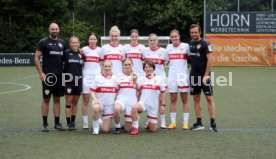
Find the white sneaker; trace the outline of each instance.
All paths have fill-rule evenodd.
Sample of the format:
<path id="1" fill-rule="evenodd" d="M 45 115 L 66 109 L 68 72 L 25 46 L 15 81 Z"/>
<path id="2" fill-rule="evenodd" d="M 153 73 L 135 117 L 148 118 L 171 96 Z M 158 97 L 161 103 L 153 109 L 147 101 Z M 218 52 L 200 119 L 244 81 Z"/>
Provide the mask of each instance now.
<path id="1" fill-rule="evenodd" d="M 165 122 L 161 122 L 160 127 L 162 129 L 166 129 L 167 127 L 166 128 L 166 123 Z"/>
<path id="2" fill-rule="evenodd" d="M 98 135 L 99 133 L 99 129 L 93 129 L 93 135 Z"/>
<path id="3" fill-rule="evenodd" d="M 84 123 L 83 125 L 83 129 L 89 129 L 89 127 L 88 123 Z"/>
<path id="4" fill-rule="evenodd" d="M 96 125 L 93 125 L 93 133 L 94 135 L 98 135 L 99 133 L 99 129 L 100 129 L 98 124 L 94 124 Z"/>

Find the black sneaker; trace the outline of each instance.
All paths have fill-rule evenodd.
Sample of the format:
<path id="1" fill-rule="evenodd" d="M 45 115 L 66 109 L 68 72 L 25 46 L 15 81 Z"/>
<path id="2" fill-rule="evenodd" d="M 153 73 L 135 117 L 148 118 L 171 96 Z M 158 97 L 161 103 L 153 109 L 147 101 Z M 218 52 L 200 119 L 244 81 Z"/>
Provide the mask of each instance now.
<path id="1" fill-rule="evenodd" d="M 55 125 L 54 128 L 55 130 L 64 131 L 66 130 L 63 128 L 61 123 L 59 123 Z"/>
<path id="2" fill-rule="evenodd" d="M 204 128 L 204 126 L 203 125 L 199 123 L 195 123 L 190 129 L 191 130 L 203 130 Z"/>
<path id="3" fill-rule="evenodd" d="M 48 125 L 47 123 L 47 125 L 43 125 L 43 127 L 41 129 L 42 132 L 49 132 Z"/>
<path id="4" fill-rule="evenodd" d="M 211 124 L 210 129 L 210 131 L 214 132 L 218 132 L 220 131 L 216 128 L 216 124 Z"/>
<path id="5" fill-rule="evenodd" d="M 114 132 L 112 133 L 116 134 L 120 134 L 121 132 L 121 128 L 115 128 Z"/>
<path id="6" fill-rule="evenodd" d="M 71 131 L 77 130 L 75 124 L 76 123 L 70 123 L 68 126 L 68 130 Z"/>

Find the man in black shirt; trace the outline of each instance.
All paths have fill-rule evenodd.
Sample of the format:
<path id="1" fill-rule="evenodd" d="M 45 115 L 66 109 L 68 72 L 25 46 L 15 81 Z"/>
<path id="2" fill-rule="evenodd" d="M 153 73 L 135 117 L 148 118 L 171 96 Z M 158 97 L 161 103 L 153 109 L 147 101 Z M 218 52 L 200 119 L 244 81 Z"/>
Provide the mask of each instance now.
<path id="1" fill-rule="evenodd" d="M 54 128 L 61 131 L 65 130 L 59 121 L 60 115 L 60 97 L 64 95 L 64 88 L 61 81 L 62 77 L 63 65 L 63 55 L 66 49 L 66 46 L 63 40 L 57 38 L 59 31 L 59 26 L 55 23 L 51 23 L 48 29 L 50 36 L 40 40 L 37 47 L 34 58 L 35 64 L 40 78 L 42 82 L 42 89 L 43 93 L 42 108 L 43 126 L 41 131 L 45 132 L 49 132 L 47 117 L 48 119 L 49 104 L 51 96 L 53 95 L 54 108 L 55 124 Z M 41 68 L 40 58 L 42 55 L 42 66 Z"/>
<path id="2" fill-rule="evenodd" d="M 208 104 L 208 108 L 210 117 L 210 126 L 211 124 L 210 130 L 214 132 L 218 132 L 215 121 L 215 105 L 213 95 L 213 89 L 211 85 L 211 77 L 210 79 L 211 68 L 214 60 L 213 57 L 212 53 L 212 49 L 208 41 L 205 40 L 200 37 L 201 31 L 201 29 L 199 25 L 193 24 L 190 27 L 190 34 L 192 39 L 190 43 L 189 44 L 190 50 L 189 57 L 190 55 L 191 69 L 190 77 L 191 91 L 191 95 L 193 95 L 195 113 L 197 120 L 197 122 L 189 129 L 192 130 L 200 130 L 204 129 L 201 119 L 201 114 L 200 97 L 201 91 L 202 89 L 204 93 Z"/>

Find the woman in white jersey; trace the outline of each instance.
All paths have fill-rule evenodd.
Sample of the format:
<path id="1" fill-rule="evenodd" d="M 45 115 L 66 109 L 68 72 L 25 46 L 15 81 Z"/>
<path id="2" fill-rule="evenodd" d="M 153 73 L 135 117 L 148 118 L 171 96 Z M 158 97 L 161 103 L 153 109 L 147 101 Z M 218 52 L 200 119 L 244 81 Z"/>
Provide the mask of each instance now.
<path id="1" fill-rule="evenodd" d="M 171 122 L 169 126 L 167 127 L 170 129 L 176 129 L 176 111 L 177 111 L 176 107 L 177 101 L 177 93 L 180 92 L 180 95 L 182 103 L 183 111 L 182 110 L 183 116 L 183 128 L 184 130 L 188 130 L 189 107 L 188 104 L 188 97 L 187 93 L 189 92 L 189 73 L 187 61 L 188 56 L 189 46 L 187 43 L 184 43 L 180 42 L 180 36 L 179 31 L 174 29 L 170 33 L 170 39 L 172 43 L 173 44 L 168 44 L 166 49 L 169 55 L 169 65 L 168 86 L 168 90 L 170 93 L 170 114 Z"/>
<path id="2" fill-rule="evenodd" d="M 164 67 L 165 63 L 168 59 L 168 55 L 166 50 L 165 49 L 158 46 L 158 38 L 156 34 L 150 34 L 148 39 L 149 47 L 148 47 L 142 51 L 142 56 L 144 60 L 150 60 L 154 62 L 156 68 L 154 72 L 155 73 L 163 79 L 163 85 L 166 86 L 167 84 L 166 79 L 166 75 Z M 160 118 L 161 124 L 160 122 L 160 127 L 164 129 L 166 128 L 165 117 L 165 111 L 164 106 L 161 105 L 161 100 L 165 100 L 165 92 L 160 98 L 159 106 Z"/>
<path id="3" fill-rule="evenodd" d="M 110 40 L 109 44 L 105 44 L 102 48 L 101 60 L 109 60 L 111 61 L 113 66 L 112 71 L 112 73 L 116 76 L 120 73 L 122 72 L 122 56 L 123 46 L 120 44 L 119 43 L 120 31 L 117 26 L 113 26 L 110 30 L 109 34 L 110 38 Z"/>
<path id="4" fill-rule="evenodd" d="M 101 48 L 97 46 L 97 42 L 98 42 L 97 38 L 95 34 L 91 34 L 88 41 L 88 46 L 83 47 L 82 49 L 84 57 L 84 66 L 82 71 L 83 73 L 83 93 L 82 91 L 83 97 L 83 104 L 82 108 L 83 122 L 83 129 L 87 129 L 89 128 L 88 121 L 88 105 L 90 98 L 90 88 L 95 78 L 95 76 L 101 72 L 100 64 L 99 61 L 101 53 Z"/>
<path id="5" fill-rule="evenodd" d="M 133 71 L 139 76 L 144 76 L 144 74 L 142 62 L 142 56 L 141 51 L 145 49 L 145 46 L 140 44 L 139 45 L 138 39 L 139 41 L 139 31 L 136 29 L 132 29 L 130 32 L 130 44 L 126 44 L 123 49 L 123 61 L 125 58 L 129 58 L 132 59 L 133 63 Z"/>
<path id="6" fill-rule="evenodd" d="M 121 130 L 120 119 L 120 112 L 124 112 L 125 122 L 124 128 L 126 132 L 130 132 L 132 127 L 131 113 L 131 109 L 133 105 L 137 102 L 137 95 L 136 97 L 137 89 L 137 85 L 136 83 L 137 79 L 137 75 L 133 72 L 132 67 L 133 69 L 133 63 L 132 59 L 126 58 L 123 63 L 123 73 L 122 73 L 117 76 L 117 81 L 118 87 L 119 89 L 117 94 L 115 103 L 114 108 L 115 129 L 114 133 L 116 134 L 120 134 Z"/>
<path id="7" fill-rule="evenodd" d="M 112 74 L 112 62 L 108 60 L 107 60 L 102 63 L 102 67 L 103 71 L 102 73 L 97 75 L 91 87 L 91 94 L 93 101 L 92 100 L 93 116 L 93 134 L 99 134 L 99 131 L 101 127 L 102 132 L 109 132 L 112 122 L 113 113 L 113 109 L 115 98 L 117 91 L 116 77 Z M 102 120 L 100 117 L 100 113 L 102 113 Z"/>
<path id="8" fill-rule="evenodd" d="M 166 89 L 163 83 L 163 79 L 159 76 L 154 73 L 155 68 L 155 64 L 151 61 L 150 60 L 146 60 L 143 65 L 143 68 L 146 74 L 146 75 L 138 79 L 137 85 L 139 90 L 141 91 L 141 95 L 138 103 L 134 104 L 132 108 L 131 114 L 132 118 L 132 126 L 133 128 L 130 134 L 135 135 L 139 134 L 139 124 L 138 119 L 139 113 L 145 112 L 146 111 L 147 112 L 148 124 L 147 128 L 149 132 L 155 132 L 157 129 L 158 114 L 159 104 L 159 98 L 165 93 Z M 165 105 L 165 100 L 161 99 L 161 105 Z"/>

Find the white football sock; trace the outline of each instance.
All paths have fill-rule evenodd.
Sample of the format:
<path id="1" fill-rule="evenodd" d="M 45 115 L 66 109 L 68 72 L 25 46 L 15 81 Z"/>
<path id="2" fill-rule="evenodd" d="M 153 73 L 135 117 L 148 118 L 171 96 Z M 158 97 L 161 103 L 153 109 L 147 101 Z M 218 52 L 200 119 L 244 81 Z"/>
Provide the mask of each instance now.
<path id="1" fill-rule="evenodd" d="M 185 124 L 188 124 L 189 114 L 190 113 L 183 113 L 183 120 Z"/>
<path id="2" fill-rule="evenodd" d="M 170 115 L 171 122 L 172 124 L 176 124 L 176 112 L 171 112 Z"/>

